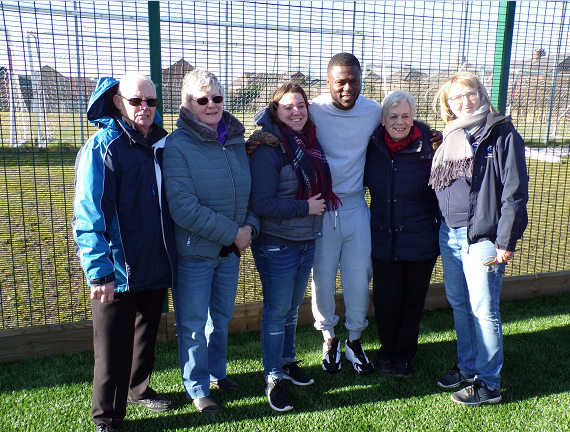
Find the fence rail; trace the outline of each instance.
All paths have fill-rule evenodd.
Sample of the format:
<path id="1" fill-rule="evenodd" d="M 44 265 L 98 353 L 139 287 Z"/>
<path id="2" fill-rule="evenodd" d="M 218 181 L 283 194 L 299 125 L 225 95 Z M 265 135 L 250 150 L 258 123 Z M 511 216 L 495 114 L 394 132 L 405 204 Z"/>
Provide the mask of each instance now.
<path id="1" fill-rule="evenodd" d="M 250 133 L 253 114 L 267 103 L 274 89 L 285 80 L 297 81 L 312 98 L 326 91 L 326 67 L 330 56 L 343 51 L 354 52 L 363 65 L 363 95 L 380 101 L 389 92 L 398 88 L 411 92 L 418 101 L 417 117 L 439 128 L 444 126 L 430 106 L 439 85 L 459 69 L 476 72 L 488 88 L 496 105 L 511 115 L 526 144 L 530 179 L 529 226 L 507 275 L 529 275 L 570 269 L 568 234 L 570 216 L 568 158 L 570 150 L 570 74 L 569 19 L 566 2 L 332 2 L 310 1 L 272 2 L 231 1 L 161 2 L 31 2 L 1 1 L 0 6 L 0 258 L 0 330 L 48 324 L 83 321 L 90 318 L 88 289 L 72 246 L 71 221 L 75 156 L 82 143 L 96 130 L 85 119 L 86 104 L 99 76 L 119 76 L 134 69 L 150 75 L 158 83 L 165 128 L 172 132 L 177 116 L 182 78 L 186 72 L 198 66 L 216 72 L 228 94 L 226 108 L 242 120 Z M 237 303 L 260 301 L 260 284 L 250 253 L 242 261 Z M 439 264 L 432 280 L 440 283 L 442 276 Z"/>

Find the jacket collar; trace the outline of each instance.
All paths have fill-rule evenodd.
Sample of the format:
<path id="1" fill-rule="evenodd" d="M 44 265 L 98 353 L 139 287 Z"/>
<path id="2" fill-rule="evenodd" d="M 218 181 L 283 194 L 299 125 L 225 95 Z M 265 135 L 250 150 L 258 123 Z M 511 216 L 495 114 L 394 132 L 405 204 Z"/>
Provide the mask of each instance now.
<path id="1" fill-rule="evenodd" d="M 198 134 L 203 139 L 218 139 L 218 132 L 200 121 L 197 116 L 185 107 L 181 105 L 180 112 L 180 116 L 176 123 L 177 127 L 181 129 L 191 130 Z M 245 134 L 245 128 L 238 118 L 226 111 L 223 110 L 222 119 L 226 124 L 228 128 L 228 132 L 226 136 L 226 141 Z"/>
<path id="2" fill-rule="evenodd" d="M 150 128 L 148 134 L 146 138 L 137 129 L 133 128 L 123 119 L 115 115 L 115 122 L 118 126 L 118 129 L 127 135 L 131 144 L 137 144 L 149 148 L 156 142 L 167 135 L 166 130 L 153 123 Z"/>
<path id="3" fill-rule="evenodd" d="M 420 153 L 420 159 L 431 159 L 434 152 L 430 140 L 431 138 L 429 132 L 430 129 L 428 125 L 414 120 L 414 124 L 418 127 L 421 132 L 421 137 L 399 152 L 400 153 Z M 374 133 L 376 139 L 372 141 L 372 145 L 374 145 L 381 150 L 388 152 L 384 142 L 385 127 L 381 123 Z"/>

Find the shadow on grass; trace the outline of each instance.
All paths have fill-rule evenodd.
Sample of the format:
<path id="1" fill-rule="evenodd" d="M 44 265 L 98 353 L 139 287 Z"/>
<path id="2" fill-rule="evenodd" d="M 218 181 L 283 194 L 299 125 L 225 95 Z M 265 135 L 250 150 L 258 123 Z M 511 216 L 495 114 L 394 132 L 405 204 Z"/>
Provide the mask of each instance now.
<path id="1" fill-rule="evenodd" d="M 315 384 L 307 387 L 298 387 L 286 382 L 288 394 L 296 408 L 289 413 L 276 413 L 268 406 L 264 394 L 264 383 L 261 371 L 231 375 L 235 380 L 245 385 L 236 393 L 227 393 L 213 389 L 211 395 L 223 408 L 219 414 L 211 416 L 198 413 L 187 402 L 184 392 L 167 393 L 178 412 L 142 419 L 125 419 L 121 431 L 156 431 L 182 429 L 191 427 L 212 426 L 278 416 L 328 411 L 353 406 L 375 405 L 379 403 L 441 394 L 453 409 L 464 409 L 448 400 L 452 392 L 440 389 L 436 383 L 439 377 L 450 370 L 456 360 L 455 341 L 422 344 L 414 363 L 415 375 L 409 379 L 398 379 L 389 374 L 375 373 L 369 376 L 358 376 L 343 359 L 343 371 L 337 375 L 329 375 L 322 371 L 318 362 L 304 369 L 315 378 Z M 570 359 L 570 346 L 567 342 L 570 329 L 569 325 L 528 334 L 519 334 L 505 337 L 505 367 L 503 371 L 502 387 L 503 403 L 512 403 L 570 391 L 570 376 L 564 373 Z M 375 360 L 375 354 L 369 351 L 370 357 Z"/>
<path id="2" fill-rule="evenodd" d="M 447 373 L 456 362 L 455 340 L 453 335 L 437 333 L 454 330 L 451 309 L 425 311 L 418 354 L 414 362 L 415 375 L 409 379 L 398 379 L 389 374 L 357 375 L 344 359 L 340 375 L 329 375 L 321 370 L 320 363 L 322 339 L 320 333 L 308 325 L 298 327 L 297 337 L 298 358 L 304 360 L 304 369 L 315 378 L 315 384 L 307 387 L 297 387 L 287 382 L 288 393 L 296 407 L 290 414 L 297 414 L 333 411 L 340 408 L 363 406 L 374 408 L 377 403 L 434 396 L 448 402 L 447 408 L 456 406 L 448 399 L 450 393 L 439 388 L 436 383 L 441 375 Z M 570 294 L 504 303 L 501 307 L 505 324 L 504 350 L 505 356 L 502 384 L 504 404 L 544 397 L 570 391 L 570 376 L 566 373 L 570 359 L 570 321 L 567 317 L 570 309 Z M 268 405 L 264 393 L 259 332 L 243 332 L 229 335 L 229 375 L 243 386 L 238 393 L 227 393 L 214 389 L 212 395 L 224 409 L 218 415 L 210 416 L 197 413 L 186 399 L 180 378 L 176 341 L 160 342 L 157 347 L 156 373 L 153 378 L 154 386 L 160 387 L 159 380 L 164 380 L 163 387 L 171 391 L 164 393 L 174 402 L 174 410 L 164 414 L 151 414 L 141 407 L 130 407 L 121 430 L 128 431 L 156 431 L 244 422 L 287 415 L 274 412 Z M 61 388 L 67 385 L 80 385 L 86 393 L 91 391 L 93 352 L 86 352 L 37 358 L 14 362 L 0 363 L 0 394 L 24 390 L 28 392 L 43 388 Z M 375 322 L 371 319 L 369 328 L 364 332 L 364 346 L 374 363 L 379 344 L 377 340 Z M 337 328 L 339 339 L 347 334 L 341 322 Z M 553 317 L 551 321 L 538 323 L 538 319 Z"/>
<path id="3" fill-rule="evenodd" d="M 169 394 L 175 405 L 176 414 L 144 419 L 126 419 L 122 430 L 132 431 L 185 429 L 189 427 L 212 426 L 284 415 L 331 411 L 341 408 L 371 405 L 379 403 L 441 394 L 450 408 L 463 409 L 447 399 L 452 392 L 441 389 L 436 384 L 440 376 L 448 372 L 456 362 L 456 340 L 421 343 L 414 365 L 415 373 L 411 379 L 398 379 L 389 374 L 357 375 L 343 358 L 342 371 L 339 375 L 329 375 L 322 371 L 320 365 L 320 334 L 310 326 L 300 326 L 298 330 L 298 357 L 306 360 L 305 370 L 315 378 L 315 384 L 307 387 L 297 387 L 287 381 L 287 391 L 296 408 L 289 413 L 276 413 L 268 406 L 264 394 L 264 381 L 260 365 L 258 371 L 230 375 L 243 386 L 239 393 L 229 394 L 213 389 L 212 395 L 222 407 L 222 412 L 213 416 L 199 414 L 188 403 L 183 392 Z M 564 373 L 570 359 L 570 345 L 567 341 L 570 331 L 570 323 L 540 331 L 508 335 L 504 337 L 505 364 L 502 380 L 503 403 L 511 403 L 570 391 L 570 376 Z M 234 370 L 236 363 L 260 359 L 259 332 L 230 335 L 230 368 Z M 374 337 L 376 333 L 375 323 L 373 319 L 365 333 L 373 342 L 364 344 L 372 362 L 376 360 L 375 351 L 379 346 Z M 437 311 L 427 311 L 424 321 L 432 329 L 439 320 L 452 321 L 451 311 L 442 315 Z M 506 313 L 512 321 L 521 320 L 522 316 L 516 316 L 525 301 L 508 307 Z M 546 306 L 555 299 L 539 302 Z"/>

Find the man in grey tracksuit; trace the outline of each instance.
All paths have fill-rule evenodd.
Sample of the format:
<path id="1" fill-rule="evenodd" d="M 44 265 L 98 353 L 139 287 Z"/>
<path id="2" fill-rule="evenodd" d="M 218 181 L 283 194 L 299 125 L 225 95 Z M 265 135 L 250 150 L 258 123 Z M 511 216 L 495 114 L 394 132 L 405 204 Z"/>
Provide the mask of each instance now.
<path id="1" fill-rule="evenodd" d="M 323 236 L 317 240 L 312 283 L 312 307 L 316 328 L 322 331 L 324 337 L 322 368 L 329 373 L 340 373 L 340 354 L 339 339 L 335 336 L 334 327 L 339 319 L 335 312 L 335 301 L 336 277 L 340 264 L 341 280 L 346 310 L 346 320 L 345 325 L 349 332 L 345 345 L 345 355 L 359 375 L 373 373 L 373 366 L 368 359 L 360 343 L 360 334 L 368 325 L 366 318 L 370 296 L 369 287 L 372 272 L 369 210 L 365 198 L 363 179 L 366 151 L 370 137 L 381 121 L 381 108 L 379 104 L 360 95 L 361 83 L 361 71 L 359 62 L 352 54 L 342 53 L 334 56 L 329 62 L 327 82 L 331 93 L 314 98 L 310 107 L 311 116 L 316 126 L 318 140 L 322 147 L 330 166 L 334 192 L 343 203 L 337 211 L 325 211 L 323 226 Z"/>

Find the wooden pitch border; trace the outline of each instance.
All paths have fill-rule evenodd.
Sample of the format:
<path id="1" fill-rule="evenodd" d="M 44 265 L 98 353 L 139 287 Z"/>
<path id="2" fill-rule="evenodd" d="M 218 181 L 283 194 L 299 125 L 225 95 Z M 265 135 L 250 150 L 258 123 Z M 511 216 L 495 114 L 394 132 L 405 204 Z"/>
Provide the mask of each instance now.
<path id="1" fill-rule="evenodd" d="M 56 324 L 15 329 L 0 330 L 0 361 L 12 361 L 31 357 L 51 355 L 60 353 L 92 350 L 92 321 L 82 321 L 80 322 Z M 505 301 L 570 292 L 570 270 L 540 274 L 504 277 L 500 301 Z M 259 331 L 261 322 L 262 302 L 236 305 L 229 326 L 229 332 L 252 331 Z M 427 298 L 425 309 L 434 309 L 448 307 L 443 284 L 439 283 L 430 285 Z M 162 315 L 158 336 L 158 340 L 170 340 L 176 338 L 176 325 L 173 311 Z M 300 306 L 298 324 L 313 324 L 311 309 L 311 298 L 307 297 Z M 345 318 L 342 294 L 336 294 L 337 313 L 341 319 Z M 373 316 L 374 312 L 371 300 L 367 316 Z"/>

